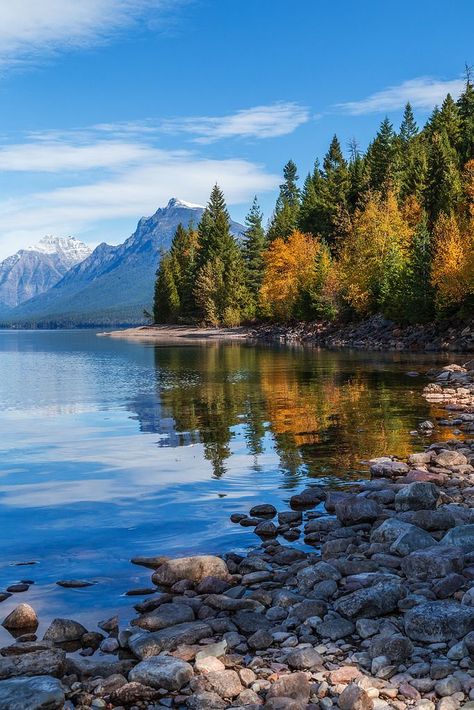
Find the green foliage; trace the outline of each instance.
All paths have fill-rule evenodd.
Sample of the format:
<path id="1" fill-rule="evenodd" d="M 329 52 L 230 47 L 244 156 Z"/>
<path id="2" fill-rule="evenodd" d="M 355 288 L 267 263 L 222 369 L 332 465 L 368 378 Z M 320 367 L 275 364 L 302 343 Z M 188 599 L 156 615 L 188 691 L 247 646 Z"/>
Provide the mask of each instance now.
<path id="1" fill-rule="evenodd" d="M 263 254 L 267 245 L 267 239 L 262 224 L 262 220 L 263 216 L 256 197 L 255 197 L 251 208 L 245 220 L 247 228 L 244 238 L 243 245 L 243 254 L 246 272 L 246 284 L 248 292 L 252 300 L 251 311 L 256 311 L 260 289 L 263 281 L 264 263 Z"/>
<path id="2" fill-rule="evenodd" d="M 287 238 L 292 231 L 297 227 L 300 204 L 300 191 L 297 185 L 298 177 L 296 164 L 290 159 L 285 166 L 283 171 L 284 181 L 280 186 L 280 190 L 275 209 L 268 231 L 268 240 L 272 241 L 277 238 Z"/>
<path id="3" fill-rule="evenodd" d="M 433 133 L 429 149 L 426 182 L 424 192 L 425 207 L 431 224 L 435 222 L 440 213 L 449 214 L 455 209 L 461 197 L 462 192 L 461 179 L 457 165 L 458 161 L 456 153 L 450 142 L 446 132 Z"/>
<path id="4" fill-rule="evenodd" d="M 392 125 L 387 117 L 382 122 L 378 132 L 375 138 L 369 146 L 366 157 L 369 174 L 369 185 L 372 190 L 386 194 L 389 189 L 395 187 L 397 182 L 397 178 L 399 151 L 398 141 Z"/>

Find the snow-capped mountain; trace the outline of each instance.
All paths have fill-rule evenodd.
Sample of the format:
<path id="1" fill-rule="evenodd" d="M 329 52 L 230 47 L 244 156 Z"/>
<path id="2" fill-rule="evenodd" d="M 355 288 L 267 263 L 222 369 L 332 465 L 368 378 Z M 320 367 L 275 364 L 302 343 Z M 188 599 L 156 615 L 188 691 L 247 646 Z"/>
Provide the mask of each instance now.
<path id="1" fill-rule="evenodd" d="M 86 245 L 73 237 L 63 237 L 45 236 L 36 245 L 20 250 L 0 263 L 0 307 L 4 310 L 12 308 L 48 290 L 58 282 L 68 270 L 91 254 L 91 249 Z"/>
<path id="2" fill-rule="evenodd" d="M 151 309 L 155 276 L 161 251 L 169 248 L 176 229 L 180 223 L 187 227 L 191 224 L 198 225 L 204 210 L 202 206 L 172 198 L 165 207 L 159 209 L 150 217 L 140 219 L 134 233 L 122 244 L 114 247 L 103 242 L 87 257 L 68 271 L 59 282 L 47 291 L 16 308 L 11 315 L 16 323 L 27 321 L 40 321 L 55 324 L 96 324 L 137 323 L 143 318 L 143 308 Z M 246 229 L 236 222 L 231 222 L 232 233 L 238 237 Z"/>

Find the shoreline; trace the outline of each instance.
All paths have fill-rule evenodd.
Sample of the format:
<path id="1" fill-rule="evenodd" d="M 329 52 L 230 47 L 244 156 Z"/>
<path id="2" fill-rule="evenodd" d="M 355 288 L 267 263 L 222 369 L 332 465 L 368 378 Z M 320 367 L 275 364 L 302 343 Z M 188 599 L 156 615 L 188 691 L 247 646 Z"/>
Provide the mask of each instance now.
<path id="1" fill-rule="evenodd" d="M 434 353 L 438 352 L 469 353 L 474 352 L 474 321 L 460 323 L 456 321 L 448 321 L 441 323 L 432 323 L 420 326 L 400 326 L 379 316 L 374 316 L 361 322 L 344 324 L 328 322 L 299 323 L 290 325 L 268 324 L 241 326 L 234 328 L 206 328 L 176 325 L 148 325 L 98 333 L 99 337 L 107 337 L 168 343 L 218 341 L 244 341 L 256 343 L 262 342 L 292 345 L 298 344 L 335 349 L 350 349 L 380 351 L 398 351 Z"/>
<path id="2" fill-rule="evenodd" d="M 172 708 L 202 710 L 237 708 L 275 710 L 452 710 L 474 707 L 474 441 L 468 438 L 474 431 L 474 364 L 467 368 L 452 364 L 439 370 L 424 390 L 424 398 L 437 397 L 450 426 L 457 426 L 461 438 L 429 444 L 424 452 L 410 455 L 406 461 L 389 455 L 371 460 L 370 478 L 329 490 L 317 483 L 292 496 L 287 510 L 278 510 L 264 501 L 249 511 L 234 511 L 231 522 L 254 529 L 256 545 L 240 554 L 202 555 L 187 558 L 137 557 L 132 562 L 150 571 L 150 593 L 133 606 L 137 614 L 128 627 L 121 627 L 117 616 L 98 623 L 99 630 L 89 630 L 72 619 L 54 619 L 41 641 L 35 637 L 36 612 L 25 604 L 17 606 L 5 624 L 18 639 L 0 650 L 0 709 L 11 710 L 23 707 L 31 710 L 73 708 Z M 434 425 L 426 421 L 419 428 L 429 437 Z M 292 544 L 303 537 L 305 550 Z"/>

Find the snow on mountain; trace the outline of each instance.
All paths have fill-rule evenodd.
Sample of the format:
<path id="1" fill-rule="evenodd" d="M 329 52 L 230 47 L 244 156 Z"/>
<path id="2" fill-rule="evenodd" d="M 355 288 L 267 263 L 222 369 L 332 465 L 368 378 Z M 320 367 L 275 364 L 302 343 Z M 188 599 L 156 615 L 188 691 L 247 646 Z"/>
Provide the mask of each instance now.
<path id="1" fill-rule="evenodd" d="M 46 236 L 33 246 L 20 250 L 0 263 L 0 311 L 6 311 L 19 305 L 43 293 L 52 287 L 74 266 L 90 255 L 91 249 L 80 241 L 72 237 L 60 237 Z"/>

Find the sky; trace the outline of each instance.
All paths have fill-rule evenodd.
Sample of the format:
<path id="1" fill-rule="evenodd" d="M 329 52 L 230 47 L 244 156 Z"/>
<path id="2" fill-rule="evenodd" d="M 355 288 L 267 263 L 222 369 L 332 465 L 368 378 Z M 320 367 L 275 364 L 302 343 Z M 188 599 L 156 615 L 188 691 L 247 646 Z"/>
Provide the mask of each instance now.
<path id="1" fill-rule="evenodd" d="M 420 126 L 449 90 L 456 97 L 462 89 L 465 63 L 474 64 L 472 37 L 474 6 L 471 0 L 459 0 L 449 5 L 443 0 L 398 0 L 397 4 L 347 0 L 85 0 L 0 0 L 0 259 L 38 241 L 44 234 L 73 235 L 93 246 L 101 242 L 120 243 L 132 233 L 139 218 L 151 214 L 173 197 L 204 205 L 215 181 L 223 187 L 232 217 L 242 222 L 255 193 L 268 220 L 274 205 L 283 166 L 290 157 L 297 163 L 301 180 L 313 166 L 315 158 L 322 158 L 335 132 L 345 150 L 353 137 L 364 150 L 386 114 L 398 129 L 404 104 L 410 100 Z"/>

